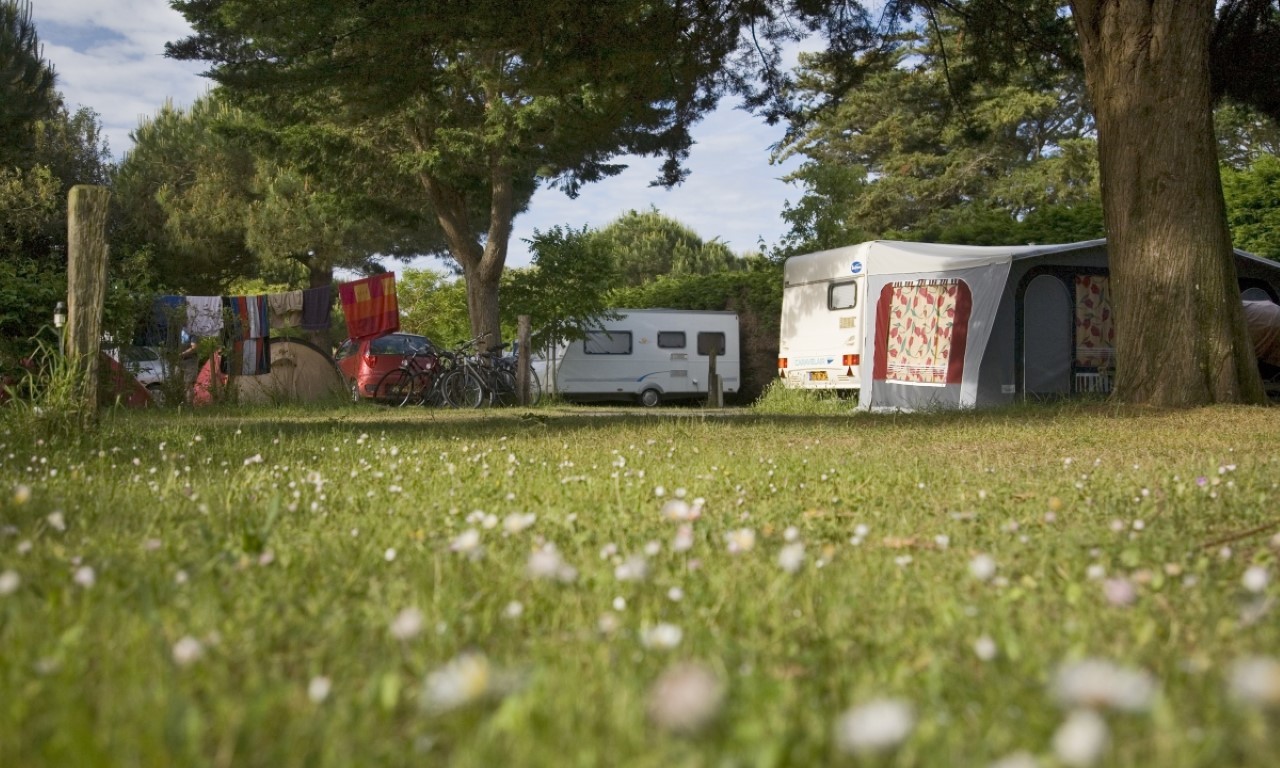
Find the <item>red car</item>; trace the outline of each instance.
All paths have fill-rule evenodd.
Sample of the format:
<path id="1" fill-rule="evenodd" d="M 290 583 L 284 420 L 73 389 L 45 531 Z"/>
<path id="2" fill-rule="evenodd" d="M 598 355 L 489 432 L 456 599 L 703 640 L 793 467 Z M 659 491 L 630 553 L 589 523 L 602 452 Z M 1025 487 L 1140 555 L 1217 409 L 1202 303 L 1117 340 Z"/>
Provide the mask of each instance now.
<path id="1" fill-rule="evenodd" d="M 393 333 L 379 337 L 357 341 L 349 339 L 342 343 L 335 354 L 335 361 L 343 376 L 353 401 L 357 402 L 374 397 L 376 385 L 386 373 L 399 367 L 404 356 L 414 352 L 433 352 L 438 346 L 425 336 L 403 333 Z"/>

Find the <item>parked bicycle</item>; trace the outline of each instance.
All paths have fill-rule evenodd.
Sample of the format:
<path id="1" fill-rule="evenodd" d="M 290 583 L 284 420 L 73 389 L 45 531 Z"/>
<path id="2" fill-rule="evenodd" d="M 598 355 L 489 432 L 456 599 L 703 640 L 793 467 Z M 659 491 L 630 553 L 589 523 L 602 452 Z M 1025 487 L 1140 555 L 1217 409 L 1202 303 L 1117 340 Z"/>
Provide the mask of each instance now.
<path id="1" fill-rule="evenodd" d="M 509 346 L 502 344 L 486 351 L 474 351 L 475 347 L 483 337 L 478 337 L 461 345 L 462 349 L 473 350 L 459 360 L 460 367 L 481 382 L 483 390 L 483 399 L 492 405 L 513 405 L 518 403 L 517 377 L 518 365 L 515 356 L 504 356 L 501 352 Z M 530 368 L 529 404 L 534 405 L 541 399 L 541 384 L 535 372 Z"/>
<path id="2" fill-rule="evenodd" d="M 375 400 L 386 404 L 397 406 L 412 405 L 449 406 L 457 408 L 477 408 L 484 397 L 482 382 L 457 365 L 462 352 L 459 348 L 454 350 L 415 351 L 405 356 L 399 367 L 386 373 L 375 387 Z"/>

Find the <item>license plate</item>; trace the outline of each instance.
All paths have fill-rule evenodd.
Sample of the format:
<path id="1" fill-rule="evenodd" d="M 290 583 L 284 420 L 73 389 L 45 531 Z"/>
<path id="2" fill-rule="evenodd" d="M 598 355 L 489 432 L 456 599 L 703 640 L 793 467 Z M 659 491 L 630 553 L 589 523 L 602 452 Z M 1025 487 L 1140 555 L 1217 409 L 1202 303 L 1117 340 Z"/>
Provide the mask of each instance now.
<path id="1" fill-rule="evenodd" d="M 828 373 L 825 371 L 813 371 L 809 373 L 809 381 L 820 381 L 824 382 L 828 381 Z"/>

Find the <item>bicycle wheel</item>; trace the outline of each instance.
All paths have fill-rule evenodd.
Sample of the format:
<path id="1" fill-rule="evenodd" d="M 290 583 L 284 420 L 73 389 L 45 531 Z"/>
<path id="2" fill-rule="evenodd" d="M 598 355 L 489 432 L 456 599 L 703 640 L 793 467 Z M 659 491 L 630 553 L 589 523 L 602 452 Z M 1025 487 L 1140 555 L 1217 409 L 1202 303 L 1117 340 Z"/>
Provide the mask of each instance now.
<path id="1" fill-rule="evenodd" d="M 414 392 L 414 375 L 405 369 L 398 368 L 387 372 L 377 384 L 374 391 L 374 400 L 385 405 L 400 406 L 410 400 Z"/>
<path id="2" fill-rule="evenodd" d="M 539 404 L 542 394 L 542 389 L 540 380 L 535 370 L 531 367 L 528 371 L 529 381 L 529 393 L 528 406 L 535 406 Z"/>
<path id="3" fill-rule="evenodd" d="M 515 376 L 512 372 L 504 369 L 491 371 L 490 394 L 491 403 L 495 405 L 506 406 L 514 405 L 518 402 Z"/>
<path id="4" fill-rule="evenodd" d="M 444 384 L 444 390 L 445 398 L 450 406 L 457 408 L 477 408 L 481 405 L 484 395 L 484 386 L 474 373 L 464 369 L 457 369 L 450 373 Z"/>

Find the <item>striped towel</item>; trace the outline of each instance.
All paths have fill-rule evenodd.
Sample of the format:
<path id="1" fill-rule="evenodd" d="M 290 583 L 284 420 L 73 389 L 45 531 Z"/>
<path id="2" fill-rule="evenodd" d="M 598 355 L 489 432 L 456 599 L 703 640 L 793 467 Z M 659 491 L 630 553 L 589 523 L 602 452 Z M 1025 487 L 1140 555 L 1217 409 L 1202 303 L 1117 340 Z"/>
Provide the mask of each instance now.
<path id="1" fill-rule="evenodd" d="M 399 313 L 396 295 L 394 273 L 386 273 L 339 285 L 339 294 L 348 329 L 348 338 L 355 339 L 372 338 L 399 330 Z"/>
<path id="2" fill-rule="evenodd" d="M 265 338 L 270 334 L 267 295 L 247 296 L 225 297 L 223 303 L 231 319 L 231 327 L 225 335 L 233 339 L 246 339 Z"/>
<path id="3" fill-rule="evenodd" d="M 227 375 L 240 376 L 268 375 L 271 371 L 270 338 L 246 339 L 234 341 L 231 345 L 229 353 L 220 357 L 220 372 Z"/>

